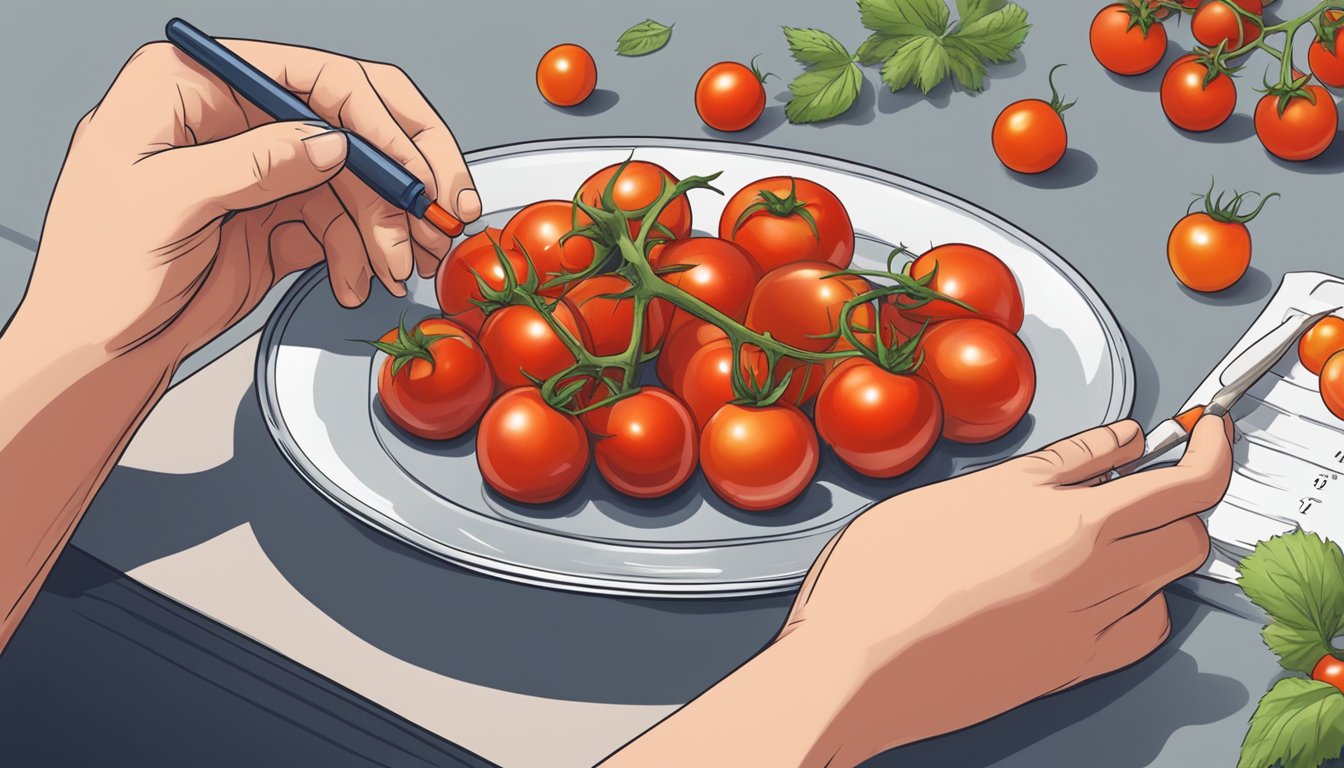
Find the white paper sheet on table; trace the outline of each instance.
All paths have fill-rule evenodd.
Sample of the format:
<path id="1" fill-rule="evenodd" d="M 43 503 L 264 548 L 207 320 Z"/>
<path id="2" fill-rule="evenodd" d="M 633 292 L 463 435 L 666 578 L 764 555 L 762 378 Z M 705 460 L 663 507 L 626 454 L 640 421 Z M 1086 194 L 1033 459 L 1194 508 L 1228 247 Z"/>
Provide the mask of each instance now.
<path id="1" fill-rule="evenodd" d="M 1320 397 L 1318 378 L 1301 366 L 1295 347 L 1241 399 L 1232 411 L 1238 433 L 1234 446 L 1234 473 L 1225 499 L 1206 515 L 1213 544 L 1212 555 L 1200 573 L 1224 581 L 1236 580 L 1238 563 L 1263 539 L 1298 529 L 1312 531 L 1338 542 L 1344 542 L 1344 424 L 1327 410 Z M 1223 371 L 1244 350 L 1288 318 L 1344 306 L 1344 279 L 1321 273 L 1287 273 L 1265 310 L 1180 410 L 1207 402 L 1223 384 Z"/>

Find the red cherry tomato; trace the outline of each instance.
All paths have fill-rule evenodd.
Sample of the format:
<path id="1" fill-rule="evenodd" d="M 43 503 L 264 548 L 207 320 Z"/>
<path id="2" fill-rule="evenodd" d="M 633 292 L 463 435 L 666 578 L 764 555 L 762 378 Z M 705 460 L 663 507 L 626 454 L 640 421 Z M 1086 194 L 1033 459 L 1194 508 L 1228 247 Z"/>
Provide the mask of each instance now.
<path id="1" fill-rule="evenodd" d="M 1192 290 L 1203 292 L 1217 292 L 1232 286 L 1247 272 L 1251 258 L 1251 239 L 1248 228 L 1240 222 L 1220 222 L 1202 211 L 1184 216 L 1173 228 L 1169 236 L 1168 247 L 1169 266 L 1180 282 Z"/>
<path id="2" fill-rule="evenodd" d="M 1315 666 L 1312 673 L 1312 679 L 1330 684 L 1344 692 L 1344 662 L 1331 655 L 1325 655 Z"/>
<path id="3" fill-rule="evenodd" d="M 1124 4 L 1117 3 L 1103 7 L 1092 22 L 1089 35 L 1092 52 L 1099 63 L 1112 72 L 1123 75 L 1138 75 L 1153 69 L 1165 55 L 1167 47 L 1167 34 L 1160 23 L 1153 23 L 1145 30 L 1142 25 L 1133 23 L 1134 17 Z"/>
<path id="4" fill-rule="evenodd" d="M 977 319 L 955 319 L 930 326 L 921 341 L 925 357 L 919 373 L 932 382 L 942 402 L 944 415 L 943 436 L 954 441 L 966 443 L 984 443 L 1001 437 L 1013 429 L 1027 412 L 1035 393 L 1035 370 L 1029 351 L 1016 336 L 996 324 Z"/>
<path id="5" fill-rule="evenodd" d="M 573 206 L 569 201 L 547 200 L 528 205 L 516 213 L 503 228 L 500 241 L 530 260 L 539 272 L 539 279 L 543 284 L 560 274 L 579 272 L 590 266 L 595 256 L 595 249 L 592 241 L 580 236 L 574 236 L 560 243 L 561 238 L 573 228 Z M 565 287 L 555 287 L 541 292 L 555 298 L 564 292 Z"/>
<path id="6" fill-rule="evenodd" d="M 505 284 L 505 272 L 496 250 L 496 243 L 502 247 L 505 241 L 500 229 L 489 228 L 465 239 L 441 262 L 436 272 L 435 285 L 438 302 L 445 315 L 473 334 L 479 333 L 485 320 L 484 311 L 473 302 L 483 300 L 477 277 L 482 278 L 491 287 L 499 291 Z M 519 282 L 524 281 L 529 273 L 526 261 L 512 248 L 503 248 L 505 256 Z"/>
<path id="7" fill-rule="evenodd" d="M 1292 96 L 1285 109 L 1280 113 L 1278 96 L 1268 94 L 1262 97 L 1256 108 L 1254 120 L 1257 135 L 1270 153 L 1284 160 L 1301 161 L 1312 159 L 1323 153 L 1334 140 L 1338 126 L 1338 111 L 1332 96 L 1321 86 L 1309 85 L 1305 87 L 1312 97 Z"/>
<path id="8" fill-rule="evenodd" d="M 656 368 L 659 380 L 671 391 L 680 394 L 683 388 L 682 379 L 692 355 L 713 341 L 727 340 L 727 336 L 720 328 L 702 320 L 692 318 L 687 321 L 673 327 L 669 331 L 659 355 Z"/>
<path id="9" fill-rule="evenodd" d="M 1319 39 L 1313 40 L 1308 50 L 1308 60 L 1311 71 L 1320 81 L 1326 85 L 1336 88 L 1344 87 L 1344 26 L 1334 31 L 1332 41 L 1332 50 L 1327 50 Z"/>
<path id="10" fill-rule="evenodd" d="M 849 215 L 837 197 L 828 189 L 807 179 L 788 177 L 770 177 L 747 184 L 729 199 L 720 218 L 719 237 L 735 242 L 750 254 L 764 273 L 783 265 L 800 261 L 827 262 L 838 268 L 848 267 L 854 254 L 854 231 Z"/>
<path id="11" fill-rule="evenodd" d="M 1344 420 L 1344 352 L 1336 352 L 1326 362 L 1321 371 L 1320 378 L 1320 390 L 1323 401 L 1329 410 L 1336 418 Z"/>
<path id="12" fill-rule="evenodd" d="M 736 398 L 732 387 L 733 353 L 731 343 L 726 339 L 709 343 L 693 353 L 687 361 L 679 379 L 680 387 L 677 391 L 690 410 L 698 428 L 702 429 L 711 417 L 722 407 Z"/>
<path id="13" fill-rule="evenodd" d="M 710 127 L 720 131 L 733 132 L 742 130 L 753 124 L 763 112 L 766 100 L 762 76 L 754 69 L 735 62 L 719 62 L 708 68 L 698 81 L 695 91 L 695 104 L 697 112 L 703 121 Z"/>
<path id="14" fill-rule="evenodd" d="M 1229 5 L 1232 0 L 1211 0 L 1199 8 L 1190 24 L 1194 37 L 1205 47 L 1212 49 L 1223 43 L 1229 51 L 1237 49 L 1258 39 L 1261 33 L 1261 23 L 1243 17 Z M 1244 10 L 1257 16 L 1263 12 L 1262 0 L 1235 0 L 1237 5 Z"/>
<path id="15" fill-rule="evenodd" d="M 936 443 L 942 430 L 942 407 L 934 387 L 923 377 L 888 373 L 867 360 L 851 360 L 839 365 L 827 378 L 817 399 L 814 418 L 820 435 L 846 464 L 864 475 L 880 478 L 893 478 L 911 470 L 925 458 Z"/>
<path id="16" fill-rule="evenodd" d="M 1303 335 L 1299 342 L 1299 357 L 1304 367 L 1312 373 L 1319 376 L 1327 360 L 1336 353 L 1344 350 L 1344 317 L 1330 316 L 1319 321 Z"/>
<path id="17" fill-rule="evenodd" d="M 1186 55 L 1176 60 L 1166 72 L 1161 85 L 1160 95 L 1164 113 L 1173 124 L 1185 130 L 1197 132 L 1208 131 L 1224 123 L 1234 111 L 1237 100 L 1236 88 L 1231 78 L 1220 71 L 1206 83 L 1210 70 L 1207 64 L 1194 55 Z"/>
<path id="18" fill-rule="evenodd" d="M 1020 330 L 1024 316 L 1021 293 L 1014 275 L 1002 261 L 986 250 L 966 244 L 946 244 L 935 247 L 919 257 L 911 264 L 909 274 L 918 279 L 933 273 L 934 277 L 929 288 L 970 305 L 974 311 L 968 310 L 950 302 L 937 300 L 916 308 L 903 308 L 902 313 L 919 326 L 926 321 L 934 323 L 953 318 L 978 317 L 995 323 L 1014 333 Z M 912 304 L 906 297 L 898 297 L 897 306 Z"/>
<path id="19" fill-rule="evenodd" d="M 511 500 L 531 504 L 540 504 L 555 501 L 573 489 L 584 475 L 589 459 L 589 444 L 587 434 L 578 418 L 558 411 L 548 406 L 535 386 L 508 390 L 486 411 L 477 434 L 476 455 L 482 476 L 490 487 Z"/>
<path id="20" fill-rule="evenodd" d="M 494 379 L 484 354 L 474 339 L 460 326 L 447 320 L 432 318 L 418 323 L 416 330 L 430 341 L 422 345 L 398 346 L 399 330 L 390 331 L 379 340 L 384 344 L 396 346 L 405 353 L 388 357 L 381 366 L 378 384 L 379 400 L 390 419 L 403 429 L 419 437 L 432 440 L 444 440 L 459 436 L 474 426 L 481 417 L 493 393 Z M 432 362 L 412 354 L 413 348 L 429 353 Z"/>
<path id="21" fill-rule="evenodd" d="M 755 285 L 761 280 L 762 273 L 750 254 L 734 243 L 719 238 L 705 237 L 694 237 L 656 246 L 649 257 L 656 272 L 676 267 L 692 267 L 684 271 L 664 273 L 662 278 L 739 322 L 743 320 Z M 696 318 L 681 310 L 675 310 L 669 329 Z"/>
<path id="22" fill-rule="evenodd" d="M 583 182 L 577 194 L 582 201 L 595 208 L 601 208 L 601 198 L 608 184 L 619 173 L 612 195 L 614 204 L 622 210 L 633 211 L 649 206 L 662 194 L 665 185 L 676 185 L 680 180 L 658 164 L 641 161 L 631 161 L 623 168 L 618 164 L 604 168 Z M 691 231 L 691 210 L 689 202 L 684 195 L 669 204 L 659 216 L 658 223 L 670 230 L 674 239 L 688 238 Z M 666 233 L 654 227 L 648 238 L 649 242 L 669 239 Z M 630 220 L 630 238 L 636 238 L 642 225 L 642 220 Z M 592 221 L 580 211 L 577 215 L 577 224 L 582 227 Z"/>
<path id="23" fill-rule="evenodd" d="M 1023 174 L 1041 173 L 1055 166 L 1062 158 L 1067 148 L 1068 138 L 1063 119 L 1059 112 L 1047 102 L 1037 99 L 1028 99 L 1012 103 L 1002 111 L 996 120 L 992 132 L 992 143 L 999 160 L 1010 169 Z"/>
<path id="24" fill-rule="evenodd" d="M 479 339 L 502 390 L 530 386 L 534 379 L 543 381 L 575 364 L 576 360 L 568 347 L 536 309 L 521 304 L 503 308 L 490 315 L 480 333 Z M 562 299 L 554 307 L 552 317 L 576 339 L 591 349 L 591 339 L 577 312 L 568 299 Z"/>
<path id="25" fill-rule="evenodd" d="M 698 431 L 685 405 L 666 391 L 652 387 L 643 387 L 637 393 L 617 402 L 609 409 L 603 436 L 597 440 L 594 452 L 596 465 L 609 484 L 621 493 L 638 498 L 655 498 L 667 495 L 684 484 L 697 467 Z"/>
<path id="26" fill-rule="evenodd" d="M 745 321 L 747 327 L 759 333 L 770 333 L 778 341 L 804 351 L 823 352 L 836 345 L 839 318 L 844 304 L 856 297 L 851 282 L 839 277 L 832 277 L 836 270 L 832 264 L 813 262 L 795 262 L 777 268 L 766 274 L 756 286 L 747 310 Z"/>
<path id="27" fill-rule="evenodd" d="M 819 461 L 819 448 L 816 433 L 807 417 L 794 406 L 784 405 L 756 408 L 729 404 L 722 407 L 709 419 L 700 436 L 701 464 L 708 482 L 715 493 L 734 506 L 751 511 L 762 511 L 777 508 L 798 497 L 813 480 Z"/>
<path id="28" fill-rule="evenodd" d="M 634 298 L 609 298 L 629 290 L 631 284 L 624 278 L 611 273 L 588 278 L 574 285 L 568 295 L 582 318 L 591 335 L 590 351 L 599 356 L 612 356 L 625 352 L 630 345 L 634 318 Z M 642 345 L 645 352 L 652 352 L 662 343 L 669 320 L 669 309 L 661 299 L 650 302 L 644 313 Z"/>
<path id="29" fill-rule="evenodd" d="M 597 73 L 595 62 L 589 52 L 580 46 L 572 44 L 560 44 L 548 50 L 539 61 L 536 73 L 536 84 L 541 95 L 552 104 L 563 107 L 574 106 L 586 100 L 596 87 Z"/>

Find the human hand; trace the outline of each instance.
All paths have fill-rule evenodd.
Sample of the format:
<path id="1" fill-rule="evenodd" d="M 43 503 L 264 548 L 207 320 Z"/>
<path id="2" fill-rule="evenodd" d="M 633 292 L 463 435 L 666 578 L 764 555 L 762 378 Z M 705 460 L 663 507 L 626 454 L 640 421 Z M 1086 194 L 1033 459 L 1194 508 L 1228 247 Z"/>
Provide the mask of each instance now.
<path id="1" fill-rule="evenodd" d="M 1197 514 L 1214 506 L 1226 491 L 1231 471 L 1231 424 L 1208 416 L 1197 425 L 1181 463 L 1102 483 L 1109 470 L 1141 456 L 1144 439 L 1138 424 L 1127 421 L 1096 429 L 993 468 L 903 494 L 861 515 L 827 546 L 807 577 L 780 637 L 821 672 L 807 676 L 827 691 L 799 692 L 800 698 L 835 702 L 841 707 L 815 753 L 836 758 L 828 765 L 848 765 L 895 746 L 971 725 L 1034 699 L 1131 664 L 1155 649 L 1169 635 L 1170 623 L 1162 587 L 1200 567 L 1210 551 L 1207 530 Z"/>
<path id="2" fill-rule="evenodd" d="M 320 51 L 253 41 L 223 41 L 228 47 L 305 100 L 329 125 L 273 121 L 168 43 L 147 44 L 132 56 L 100 103 L 78 124 L 48 211 L 32 282 L 10 331 L 45 336 L 73 324 L 76 307 L 81 341 L 97 333 L 96 341 L 115 355 L 152 344 L 172 363 L 208 341 L 251 310 L 281 277 L 327 258 L 334 294 L 342 305 L 356 306 L 367 298 L 372 275 L 398 296 L 415 266 L 427 277 L 450 247 L 451 238 L 385 201 L 344 168 L 346 136 L 331 126 L 355 131 L 396 159 L 426 184 L 426 193 L 465 222 L 479 217 L 481 204 L 451 133 L 406 75 L 391 65 L 360 61 Z"/>

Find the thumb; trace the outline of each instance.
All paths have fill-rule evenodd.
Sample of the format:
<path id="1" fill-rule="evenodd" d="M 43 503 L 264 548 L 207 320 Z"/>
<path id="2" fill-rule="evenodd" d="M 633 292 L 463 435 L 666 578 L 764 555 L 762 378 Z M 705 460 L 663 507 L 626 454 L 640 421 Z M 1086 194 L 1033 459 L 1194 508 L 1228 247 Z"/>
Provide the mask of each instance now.
<path id="1" fill-rule="evenodd" d="M 172 187 L 185 197 L 188 205 L 195 205 L 206 221 L 228 212 L 255 208 L 315 187 L 332 178 L 343 166 L 347 153 L 347 139 L 342 131 L 320 123 L 279 122 L 266 124 L 228 138 L 204 144 L 171 150 L 168 168 L 173 177 Z"/>

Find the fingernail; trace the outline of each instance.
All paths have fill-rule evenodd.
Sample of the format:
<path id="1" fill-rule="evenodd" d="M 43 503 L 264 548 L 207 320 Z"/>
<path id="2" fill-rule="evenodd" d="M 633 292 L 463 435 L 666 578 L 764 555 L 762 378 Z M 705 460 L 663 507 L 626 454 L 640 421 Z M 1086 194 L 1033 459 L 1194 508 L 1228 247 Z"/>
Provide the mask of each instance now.
<path id="1" fill-rule="evenodd" d="M 343 163 L 347 154 L 347 139 L 343 132 L 335 129 L 329 129 L 321 133 L 306 137 L 302 140 L 307 154 L 314 167 L 320 171 L 326 171 L 336 167 Z"/>
<path id="2" fill-rule="evenodd" d="M 464 221 L 470 221 L 479 217 L 481 212 L 481 200 L 476 190 L 468 188 L 460 191 L 457 197 L 457 210 L 459 217 Z"/>
<path id="3" fill-rule="evenodd" d="M 404 282 L 398 281 L 393 283 L 390 293 L 396 297 L 405 297 L 407 294 L 407 290 Z"/>
<path id="4" fill-rule="evenodd" d="M 1127 445 L 1143 434 L 1138 423 L 1132 420 L 1127 420 L 1116 423 L 1114 430 L 1119 445 L 1123 446 Z"/>

